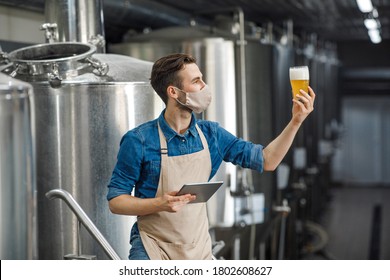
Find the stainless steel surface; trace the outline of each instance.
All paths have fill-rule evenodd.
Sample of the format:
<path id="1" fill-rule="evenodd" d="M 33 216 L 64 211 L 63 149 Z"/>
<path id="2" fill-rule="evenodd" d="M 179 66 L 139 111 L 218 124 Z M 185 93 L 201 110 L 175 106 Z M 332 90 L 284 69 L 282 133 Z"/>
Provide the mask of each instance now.
<path id="1" fill-rule="evenodd" d="M 56 36 L 57 42 L 75 42 L 90 43 L 95 40 L 100 36 L 104 38 L 104 27 L 102 13 L 103 13 L 102 0 L 80 0 L 76 1 L 72 0 L 52 0 L 48 1 L 45 1 L 45 22 L 51 24 L 57 23 L 57 32 Z M 105 52 L 104 43 L 103 46 L 98 47 L 98 52 Z"/>
<path id="2" fill-rule="evenodd" d="M 8 259 L 35 259 L 37 256 L 36 194 L 35 155 L 33 141 L 34 140 L 33 117 L 33 90 L 30 84 L 22 82 L 0 73 L 0 201 L 0 259 L 4 260 Z"/>
<path id="3" fill-rule="evenodd" d="M 29 68 L 25 64 L 35 69 L 43 69 L 45 65 L 63 65 L 67 67 L 57 67 L 61 82 L 59 87 L 52 87 L 48 79 L 49 73 L 34 76 L 25 71 L 16 72 L 16 77 L 30 82 L 34 89 L 36 120 L 37 175 L 39 228 L 39 259 L 62 259 L 65 255 L 77 252 L 77 220 L 67 207 L 47 199 L 44 194 L 53 189 L 61 189 L 70 192 L 122 259 L 127 259 L 129 247 L 129 232 L 135 218 L 110 214 L 106 198 L 107 187 L 115 164 L 121 138 L 126 131 L 158 116 L 164 106 L 151 87 L 149 81 L 152 63 L 121 55 L 107 54 L 94 54 L 89 57 L 107 65 L 109 70 L 106 75 L 101 76 L 82 54 L 73 56 L 66 46 L 73 48 L 74 43 L 63 43 L 63 48 L 56 47 L 55 57 L 48 60 L 46 55 L 42 59 L 20 57 L 17 50 L 9 55 L 15 64 L 21 65 L 19 69 Z M 81 232 L 83 251 L 87 254 L 96 255 L 98 259 L 106 259 L 105 254 L 87 232 Z M 31 51 L 21 50 L 22 53 L 41 53 L 33 49 L 46 50 L 48 56 L 51 52 L 50 46 L 31 46 Z M 3 71 L 9 73 L 15 70 L 14 66 Z M 85 51 L 89 51 L 91 46 L 86 45 Z"/>
<path id="4" fill-rule="evenodd" d="M 50 81 L 54 79 L 65 80 L 70 76 L 76 76 L 83 72 L 90 71 L 91 65 L 85 61 L 92 56 L 96 51 L 96 47 L 90 45 L 79 43 L 54 43 L 50 44 L 46 44 L 36 45 L 32 47 L 27 47 L 19 49 L 9 54 L 9 59 L 16 64 L 10 73 L 11 76 L 21 75 L 25 77 L 26 80 L 33 81 Z"/>
<path id="5" fill-rule="evenodd" d="M 46 193 L 46 197 L 51 200 L 58 198 L 63 200 L 77 217 L 78 219 L 85 227 L 91 235 L 98 243 L 103 249 L 107 255 L 110 259 L 115 260 L 120 260 L 120 258 L 115 251 L 108 242 L 88 216 L 81 207 L 69 193 L 63 190 L 59 189 L 55 189 L 50 191 Z"/>

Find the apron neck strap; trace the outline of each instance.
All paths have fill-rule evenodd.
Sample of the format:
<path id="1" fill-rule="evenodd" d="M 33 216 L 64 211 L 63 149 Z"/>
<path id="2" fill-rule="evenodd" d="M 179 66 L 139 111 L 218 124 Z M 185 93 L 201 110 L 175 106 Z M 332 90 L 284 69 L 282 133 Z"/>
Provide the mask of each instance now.
<path id="1" fill-rule="evenodd" d="M 160 141 L 160 149 L 161 155 L 169 156 L 168 155 L 168 151 L 166 138 L 163 132 L 159 123 L 160 122 L 157 122 L 158 126 L 159 137 Z M 207 140 L 206 139 L 204 135 L 200 129 L 197 124 L 195 124 L 195 128 L 196 128 L 199 135 L 200 136 L 203 147 L 204 148 L 208 148 Z"/>

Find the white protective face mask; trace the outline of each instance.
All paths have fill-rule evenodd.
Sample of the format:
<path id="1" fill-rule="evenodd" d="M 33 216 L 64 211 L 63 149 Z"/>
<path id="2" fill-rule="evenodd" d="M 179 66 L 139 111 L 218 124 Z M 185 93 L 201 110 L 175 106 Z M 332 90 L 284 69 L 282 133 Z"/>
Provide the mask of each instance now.
<path id="1" fill-rule="evenodd" d="M 192 110 L 196 113 L 200 114 L 201 113 L 207 109 L 210 103 L 212 98 L 210 89 L 207 84 L 199 91 L 197 92 L 186 92 L 176 87 L 174 88 L 186 94 L 186 102 L 184 103 L 180 102 L 177 98 L 176 100 L 178 103 Z"/>

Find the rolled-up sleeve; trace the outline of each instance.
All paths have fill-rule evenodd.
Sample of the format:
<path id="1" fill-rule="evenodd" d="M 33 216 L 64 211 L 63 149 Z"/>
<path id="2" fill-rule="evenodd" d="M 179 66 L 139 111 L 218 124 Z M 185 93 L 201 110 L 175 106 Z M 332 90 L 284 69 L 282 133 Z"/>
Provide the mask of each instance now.
<path id="1" fill-rule="evenodd" d="M 239 165 L 244 168 L 249 168 L 256 171 L 263 172 L 263 146 L 259 144 L 255 144 L 249 141 L 244 141 L 244 140 L 233 135 L 218 125 L 214 127 L 217 131 L 218 145 L 219 151 L 224 161 L 230 162 L 234 164 Z"/>
<path id="2" fill-rule="evenodd" d="M 134 187 L 139 178 L 141 169 L 141 164 L 143 153 L 142 140 L 140 136 L 133 131 L 130 131 L 124 135 L 120 143 L 120 147 L 117 158 L 117 162 L 114 169 L 110 182 L 108 186 L 107 200 L 111 200 L 113 198 L 123 194 L 131 194 Z"/>
<path id="3" fill-rule="evenodd" d="M 264 163 L 263 154 L 263 146 L 258 144 L 253 144 L 251 151 L 251 156 L 249 169 L 256 170 L 260 172 L 263 172 L 263 161 Z"/>

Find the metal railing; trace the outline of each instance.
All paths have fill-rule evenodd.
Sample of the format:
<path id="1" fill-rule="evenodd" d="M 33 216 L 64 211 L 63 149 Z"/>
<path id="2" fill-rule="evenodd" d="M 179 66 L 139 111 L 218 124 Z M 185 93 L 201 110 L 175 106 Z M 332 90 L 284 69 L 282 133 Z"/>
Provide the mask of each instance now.
<path id="1" fill-rule="evenodd" d="M 107 256 L 113 260 L 120 260 L 120 257 L 118 255 L 94 224 L 76 201 L 71 194 L 61 189 L 54 189 L 46 193 L 46 197 L 51 200 L 57 198 L 59 198 L 63 200 L 77 217 L 79 222 L 81 222 L 87 230 L 103 249 Z"/>

